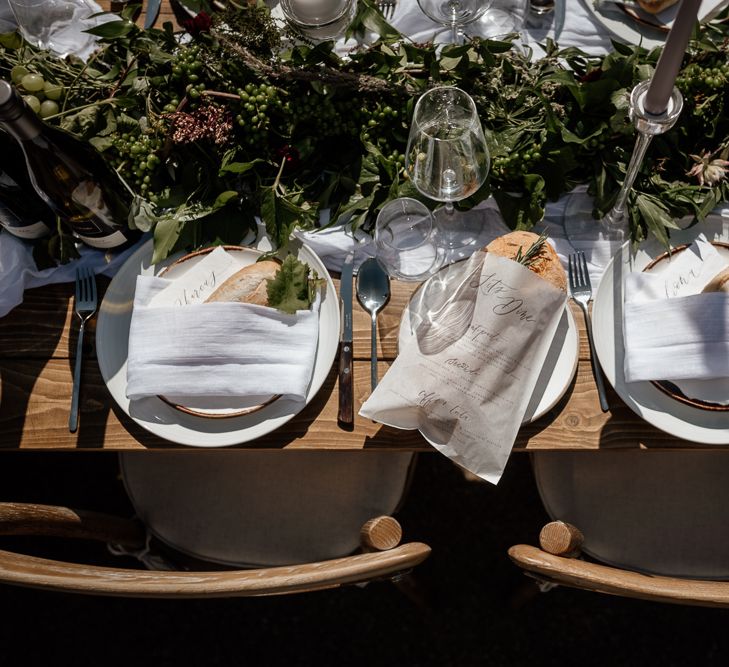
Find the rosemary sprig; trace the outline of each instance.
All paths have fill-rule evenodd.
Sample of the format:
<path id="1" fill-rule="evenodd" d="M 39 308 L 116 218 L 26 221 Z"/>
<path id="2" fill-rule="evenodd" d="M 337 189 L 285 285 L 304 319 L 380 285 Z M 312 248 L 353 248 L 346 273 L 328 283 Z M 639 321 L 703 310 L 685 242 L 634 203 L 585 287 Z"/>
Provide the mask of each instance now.
<path id="1" fill-rule="evenodd" d="M 531 265 L 531 263 L 537 259 L 541 253 L 544 245 L 547 239 L 547 234 L 543 232 L 526 251 L 527 252 L 522 253 L 522 247 L 520 246 L 515 257 L 515 261 L 527 267 Z"/>

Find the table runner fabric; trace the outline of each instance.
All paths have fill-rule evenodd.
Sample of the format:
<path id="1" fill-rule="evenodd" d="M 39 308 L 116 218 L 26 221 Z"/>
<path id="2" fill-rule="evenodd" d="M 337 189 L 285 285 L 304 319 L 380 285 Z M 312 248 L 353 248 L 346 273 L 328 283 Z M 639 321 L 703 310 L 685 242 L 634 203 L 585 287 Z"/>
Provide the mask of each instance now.
<path id="1" fill-rule="evenodd" d="M 138 275 L 129 340 L 127 375 L 127 395 L 131 400 L 160 395 L 183 397 L 234 396 L 268 396 L 278 394 L 295 401 L 304 401 L 312 376 L 317 347 L 320 297 L 316 299 L 311 310 L 289 315 L 268 307 L 241 303 L 206 303 L 182 306 L 149 306 L 150 301 L 171 283 L 168 279 Z"/>

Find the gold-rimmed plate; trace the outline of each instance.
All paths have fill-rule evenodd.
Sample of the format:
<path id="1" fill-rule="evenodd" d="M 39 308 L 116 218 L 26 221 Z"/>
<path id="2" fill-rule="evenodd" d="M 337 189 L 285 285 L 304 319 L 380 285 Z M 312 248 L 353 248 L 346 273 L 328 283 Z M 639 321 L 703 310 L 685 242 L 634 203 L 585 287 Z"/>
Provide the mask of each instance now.
<path id="1" fill-rule="evenodd" d="M 622 246 L 608 265 L 596 290 L 593 307 L 593 328 L 596 352 L 605 376 L 621 398 L 635 413 L 654 426 L 680 439 L 705 444 L 729 445 L 729 412 L 722 410 L 707 410 L 674 398 L 649 381 L 626 382 L 624 373 L 625 343 L 623 332 L 623 291 L 626 277 L 629 273 L 640 272 L 652 262 L 665 254 L 666 248 L 652 237 L 636 249 L 632 249 L 629 242 Z M 692 227 L 671 232 L 674 250 L 692 242 L 702 233 L 710 242 L 729 244 L 729 208 L 709 215 L 705 221 Z"/>
<path id="2" fill-rule="evenodd" d="M 171 396 L 159 396 L 160 399 L 179 411 L 198 417 L 210 419 L 223 419 L 253 414 L 280 398 L 280 395 L 267 395 L 244 397 L 191 397 L 187 394 L 184 398 Z M 206 248 L 185 255 L 166 267 L 158 275 L 168 280 L 175 280 L 183 277 L 216 248 Z M 239 269 L 256 262 L 263 253 L 247 247 L 237 246 L 223 246 L 230 255 Z"/>
<path id="3" fill-rule="evenodd" d="M 312 377 L 304 401 L 295 401 L 283 396 L 250 413 L 222 419 L 204 418 L 177 409 L 155 396 L 131 401 L 126 395 L 127 351 L 137 275 L 158 275 L 181 256 L 173 257 L 158 265 L 152 264 L 153 241 L 149 240 L 131 255 L 117 273 L 109 285 L 99 310 L 96 334 L 97 357 L 102 376 L 110 393 L 122 411 L 148 432 L 178 444 L 206 448 L 222 447 L 245 443 L 269 434 L 297 415 L 314 397 L 325 382 L 337 353 L 339 341 L 340 319 L 339 301 L 333 282 L 321 260 L 308 246 L 302 245 L 297 251 L 300 260 L 307 263 L 325 282 L 320 309 L 318 341 Z"/>
<path id="4" fill-rule="evenodd" d="M 579 355 L 579 336 L 578 329 L 569 305 L 565 304 L 564 310 L 545 358 L 531 397 L 523 418 L 523 424 L 528 424 L 542 417 L 557 404 L 570 387 L 577 370 Z M 461 263 L 446 266 L 416 289 L 402 313 L 398 338 L 398 350 L 413 342 L 416 328 L 423 319 L 428 310 L 428 292 L 441 293 L 449 281 L 448 274 L 452 272 L 458 275 L 461 270 Z"/>
<path id="5" fill-rule="evenodd" d="M 658 380 L 651 383 L 673 400 L 704 410 L 729 412 L 729 383 L 725 380 L 700 380 L 694 381 L 678 380 L 672 381 Z M 665 252 L 654 259 L 644 268 L 642 272 L 655 272 L 667 268 L 668 261 L 671 257 L 679 254 L 689 248 L 691 244 L 683 244 L 675 247 L 669 252 Z M 729 243 L 713 240 L 712 244 L 719 253 L 729 263 Z"/>
<path id="6" fill-rule="evenodd" d="M 591 18 L 601 25 L 615 37 L 627 44 L 639 45 L 649 50 L 663 45 L 672 25 L 678 9 L 678 4 L 654 15 L 637 10 L 632 10 L 619 6 L 620 11 L 608 10 L 604 11 L 595 7 L 592 0 L 583 0 L 583 4 Z M 712 19 L 724 8 L 729 0 L 703 0 L 698 13 L 699 22 L 704 22 Z"/>

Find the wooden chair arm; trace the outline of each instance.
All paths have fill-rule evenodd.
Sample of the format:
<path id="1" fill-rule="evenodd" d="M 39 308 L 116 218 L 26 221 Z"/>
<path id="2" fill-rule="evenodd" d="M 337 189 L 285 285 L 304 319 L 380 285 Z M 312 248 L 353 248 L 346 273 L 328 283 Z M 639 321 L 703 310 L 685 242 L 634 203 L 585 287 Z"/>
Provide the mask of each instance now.
<path id="1" fill-rule="evenodd" d="M 0 550 L 0 582 L 57 591 L 132 597 L 177 598 L 201 598 L 259 596 L 286 594 L 326 589 L 389 576 L 412 569 L 427 558 L 431 550 L 427 545 L 420 543 L 408 543 L 386 551 L 367 553 L 331 560 L 297 565 L 244 571 L 180 572 L 133 570 L 92 566 L 49 560 Z"/>
<path id="2" fill-rule="evenodd" d="M 402 538 L 402 529 L 398 521 L 390 516 L 383 515 L 369 520 L 363 525 L 360 531 L 360 539 L 363 551 L 383 551 L 391 549 L 397 546 Z"/>
<path id="3" fill-rule="evenodd" d="M 88 539 L 119 544 L 135 549 L 142 548 L 145 543 L 145 528 L 139 521 L 123 519 L 99 513 L 74 510 L 63 507 L 45 505 L 4 502 L 0 504 L 0 535 L 30 535 Z"/>
<path id="4" fill-rule="evenodd" d="M 729 582 L 681 579 L 671 577 L 647 575 L 572 558 L 553 555 L 533 546 L 525 545 L 517 545 L 510 548 L 508 554 L 512 561 L 525 571 L 536 575 L 541 579 L 563 585 L 591 591 L 660 602 L 715 607 L 729 607 Z"/>
<path id="5" fill-rule="evenodd" d="M 318 590 L 387 577 L 410 570 L 426 559 L 432 550 L 425 544 L 413 543 L 398 546 L 402 533 L 399 523 L 393 517 L 383 516 L 368 520 L 361 529 L 362 547 L 370 552 L 332 560 L 263 569 L 192 572 L 151 571 L 103 567 L 57 561 L 0 550 L 0 583 L 12 584 L 59 591 L 131 597 L 194 598 L 275 595 Z M 0 503 L 0 535 L 36 535 L 91 539 L 116 543 L 135 548 L 144 547 L 146 534 L 142 523 L 96 513 L 78 511 L 61 507 L 15 503 Z"/>

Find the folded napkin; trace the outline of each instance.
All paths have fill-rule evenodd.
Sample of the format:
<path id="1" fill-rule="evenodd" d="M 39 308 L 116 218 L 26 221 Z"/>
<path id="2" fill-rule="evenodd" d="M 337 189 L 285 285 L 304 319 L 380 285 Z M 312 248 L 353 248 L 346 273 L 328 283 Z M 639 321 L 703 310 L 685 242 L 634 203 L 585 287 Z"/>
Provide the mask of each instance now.
<path id="1" fill-rule="evenodd" d="M 503 472 L 564 308 L 566 294 L 518 263 L 490 253 L 476 252 L 468 261 L 452 266 L 422 288 L 418 302 L 423 307 L 410 315 L 415 333 L 360 411 L 360 415 L 398 428 L 419 430 L 436 449 L 481 478 L 496 484 Z"/>
<path id="2" fill-rule="evenodd" d="M 727 378 L 729 374 L 729 294 L 722 292 L 700 293 L 709 281 L 729 264 L 702 235 L 687 249 L 668 260 L 669 266 L 664 271 L 632 273 L 626 277 L 624 288 L 624 322 L 625 357 L 624 368 L 626 381 L 667 380 Z"/>
<path id="3" fill-rule="evenodd" d="M 127 374 L 127 396 L 132 399 L 158 395 L 179 397 L 266 396 L 278 394 L 294 400 L 304 401 L 311 380 L 317 349 L 320 296 L 309 310 L 290 315 L 268 307 L 239 303 L 195 303 L 182 306 L 149 304 L 174 282 L 163 278 L 138 276 L 129 339 Z"/>

